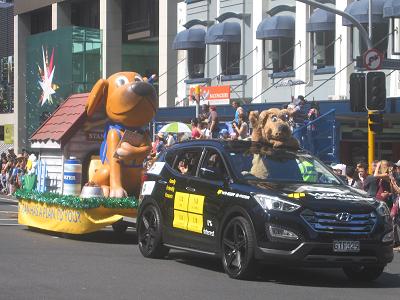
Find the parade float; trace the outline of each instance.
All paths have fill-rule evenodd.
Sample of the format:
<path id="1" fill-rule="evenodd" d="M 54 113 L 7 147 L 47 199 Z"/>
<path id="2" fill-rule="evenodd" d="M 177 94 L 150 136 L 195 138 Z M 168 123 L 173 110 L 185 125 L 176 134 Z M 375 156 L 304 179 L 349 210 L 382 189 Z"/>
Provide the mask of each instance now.
<path id="1" fill-rule="evenodd" d="M 31 138 L 31 147 L 39 152 L 34 178 L 27 176 L 28 185 L 24 184 L 24 188 L 17 191 L 15 195 L 19 201 L 18 220 L 20 224 L 51 231 L 73 234 L 83 234 L 93 232 L 112 224 L 116 231 L 123 231 L 127 226 L 117 226 L 123 218 L 135 218 L 136 216 L 143 169 L 143 162 L 151 150 L 151 142 L 147 128 L 148 124 L 154 116 L 158 107 L 158 101 L 155 89 L 146 79 L 133 72 L 119 72 L 106 79 L 100 79 L 93 88 L 90 94 L 79 94 L 70 96 L 57 109 L 36 131 Z M 32 178 L 37 180 L 32 185 Z"/>

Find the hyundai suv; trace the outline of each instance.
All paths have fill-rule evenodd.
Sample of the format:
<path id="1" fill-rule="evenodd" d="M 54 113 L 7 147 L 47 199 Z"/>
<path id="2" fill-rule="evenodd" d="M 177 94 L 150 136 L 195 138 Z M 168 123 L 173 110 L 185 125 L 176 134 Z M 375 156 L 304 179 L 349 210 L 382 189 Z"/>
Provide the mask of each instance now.
<path id="1" fill-rule="evenodd" d="M 242 279 L 251 276 L 260 261 L 270 264 L 281 264 L 320 267 L 341 267 L 348 277 L 355 280 L 373 280 L 380 276 L 386 266 L 393 258 L 393 225 L 386 204 L 369 197 L 362 191 L 347 186 L 320 161 L 306 152 L 287 149 L 275 149 L 265 144 L 246 141 L 198 140 L 177 144 L 166 150 L 144 175 L 137 221 L 138 244 L 143 257 L 160 258 L 166 256 L 170 248 L 197 252 L 220 256 L 225 271 L 231 278 Z"/>

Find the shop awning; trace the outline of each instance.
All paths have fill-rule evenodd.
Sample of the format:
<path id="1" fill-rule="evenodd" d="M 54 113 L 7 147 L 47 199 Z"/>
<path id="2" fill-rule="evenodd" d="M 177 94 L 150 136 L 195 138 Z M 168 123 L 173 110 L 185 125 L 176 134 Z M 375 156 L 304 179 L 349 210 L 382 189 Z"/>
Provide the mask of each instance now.
<path id="1" fill-rule="evenodd" d="M 334 31 L 335 29 L 335 21 L 336 17 L 333 13 L 317 8 L 312 14 L 310 17 L 309 21 L 307 23 L 306 28 L 307 32 L 315 32 L 330 31 Z"/>
<path id="2" fill-rule="evenodd" d="M 294 38 L 295 34 L 295 17 L 290 16 L 275 15 L 277 16 L 269 17 L 265 18 L 259 25 L 256 32 L 256 38 L 265 40 L 279 38 Z"/>
<path id="3" fill-rule="evenodd" d="M 235 22 L 224 22 L 220 23 L 214 25 L 209 28 L 206 34 L 205 39 L 206 44 L 212 44 L 217 45 L 225 43 L 241 43 L 241 27 L 239 23 Z"/>
<path id="4" fill-rule="evenodd" d="M 400 16 L 400 1 L 398 0 L 386 0 L 384 4 L 383 11 L 383 17 L 386 18 L 399 18 Z"/>
<path id="5" fill-rule="evenodd" d="M 345 11 L 351 15 L 361 23 L 364 24 L 369 24 L 369 0 L 361 0 L 359 1 L 353 2 L 346 7 Z M 372 23 L 379 24 L 386 23 L 389 21 L 383 18 L 383 8 L 385 0 L 373 0 L 372 3 Z M 342 17 L 342 26 L 352 26 L 352 23 L 348 20 Z"/>
<path id="6" fill-rule="evenodd" d="M 200 28 L 189 28 L 178 33 L 175 38 L 173 42 L 172 48 L 176 50 L 184 50 L 196 48 L 205 48 L 205 37 L 206 33 L 204 29 Z"/>

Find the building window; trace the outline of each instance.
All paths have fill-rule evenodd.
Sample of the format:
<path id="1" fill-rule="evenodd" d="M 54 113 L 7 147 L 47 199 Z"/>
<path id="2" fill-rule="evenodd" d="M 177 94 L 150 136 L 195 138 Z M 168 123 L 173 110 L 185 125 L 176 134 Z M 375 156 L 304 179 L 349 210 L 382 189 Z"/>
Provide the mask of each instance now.
<path id="1" fill-rule="evenodd" d="M 323 68 L 329 66 L 334 66 L 334 47 L 333 43 L 335 38 L 335 31 L 322 31 L 320 32 L 316 32 L 312 34 L 313 40 L 313 47 L 314 51 L 313 55 L 314 59 L 314 65 L 318 68 Z"/>
<path id="2" fill-rule="evenodd" d="M 134 40 L 153 37 L 158 35 L 158 0 L 124 0 L 123 5 L 123 24 L 124 40 Z"/>
<path id="3" fill-rule="evenodd" d="M 205 57 L 206 49 L 204 48 L 192 48 L 187 50 L 188 60 L 188 69 L 189 77 L 190 79 L 199 78 L 204 78 L 205 61 Z"/>
<path id="4" fill-rule="evenodd" d="M 89 28 L 94 28 L 98 29 L 100 26 L 100 9 L 98 0 L 88 0 L 84 1 L 77 1 L 71 3 L 71 23 L 73 26 L 77 26 Z"/>
<path id="5" fill-rule="evenodd" d="M 225 43 L 221 44 L 221 64 L 222 74 L 225 75 L 235 75 L 240 74 L 240 48 L 241 44 L 239 43 Z"/>
<path id="6" fill-rule="evenodd" d="M 51 25 L 52 19 L 52 15 L 51 6 L 49 6 L 32 12 L 31 15 L 31 34 L 36 34 L 38 33 L 50 31 L 52 27 Z"/>
<path id="7" fill-rule="evenodd" d="M 264 40 L 264 56 L 268 54 L 272 61 L 272 65 L 273 73 L 286 72 L 293 71 L 294 53 L 294 38 L 288 38 L 280 37 L 282 38 L 272 39 L 272 51 L 268 53 L 265 49 L 267 49 L 267 40 Z M 265 57 L 264 62 L 264 67 L 268 67 L 265 64 L 268 61 Z"/>
<path id="8" fill-rule="evenodd" d="M 372 41 L 373 47 L 383 53 L 385 58 L 387 57 L 389 27 L 387 23 L 380 24 L 374 24 L 372 31 Z M 358 31 L 353 28 L 352 32 L 353 48 L 353 57 L 360 56 L 367 51 L 368 48 Z M 362 24 L 365 29 L 368 33 L 368 24 Z"/>

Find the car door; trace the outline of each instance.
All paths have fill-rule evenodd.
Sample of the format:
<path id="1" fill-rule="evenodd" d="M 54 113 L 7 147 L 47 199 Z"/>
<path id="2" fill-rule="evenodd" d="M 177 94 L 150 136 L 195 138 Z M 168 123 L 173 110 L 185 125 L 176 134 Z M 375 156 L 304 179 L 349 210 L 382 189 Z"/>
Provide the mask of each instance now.
<path id="1" fill-rule="evenodd" d="M 203 147 L 187 147 L 179 149 L 176 153 L 176 157 L 172 166 L 167 166 L 169 176 L 163 179 L 166 182 L 164 198 L 164 209 L 166 213 L 164 224 L 165 226 L 164 231 L 167 243 L 184 247 L 188 247 L 188 243 L 191 234 L 188 230 L 194 230 L 193 226 L 188 228 L 189 218 L 188 210 L 189 200 L 193 201 L 196 197 L 188 184 L 189 179 L 196 176 L 198 167 L 203 151 Z"/>
<path id="2" fill-rule="evenodd" d="M 220 225 L 220 221 L 222 217 L 224 202 L 226 198 L 222 193 L 227 191 L 230 179 L 223 156 L 216 148 L 207 147 L 201 161 L 197 176 L 188 178 L 187 183 L 187 188 L 192 191 L 195 195 L 198 195 L 200 203 L 189 203 L 188 209 L 189 213 L 189 228 L 191 221 L 191 217 L 196 219 L 196 214 L 202 214 L 202 223 L 198 225 L 198 230 L 190 235 L 192 242 L 197 244 L 200 250 L 211 252 L 217 252 L 217 233 Z"/>

